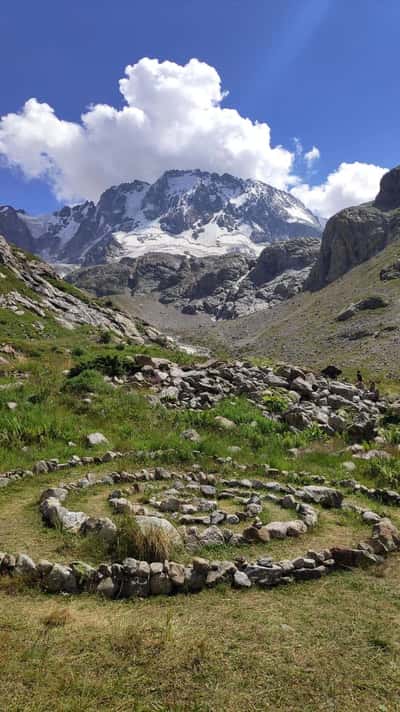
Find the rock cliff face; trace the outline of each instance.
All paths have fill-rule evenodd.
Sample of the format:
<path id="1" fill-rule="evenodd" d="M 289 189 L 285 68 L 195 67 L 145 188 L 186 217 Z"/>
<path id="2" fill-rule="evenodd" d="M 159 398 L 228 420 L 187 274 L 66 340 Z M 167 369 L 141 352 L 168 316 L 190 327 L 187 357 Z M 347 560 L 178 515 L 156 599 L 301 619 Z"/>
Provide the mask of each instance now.
<path id="1" fill-rule="evenodd" d="M 317 290 L 336 279 L 358 264 L 367 260 L 382 250 L 390 243 L 400 238 L 400 165 L 387 173 L 382 177 L 379 194 L 373 202 L 356 207 L 346 209 L 333 216 L 327 223 L 322 238 L 320 255 L 311 273 L 306 285 L 312 291 Z"/>
<path id="2" fill-rule="evenodd" d="M 133 295 L 154 295 L 162 304 L 172 304 L 188 314 L 204 312 L 216 318 L 230 319 L 270 307 L 300 291 L 318 254 L 320 243 L 318 238 L 300 238 L 276 243 L 265 248 L 257 259 L 238 253 L 197 258 L 161 253 L 151 253 L 135 259 L 127 258 L 115 263 L 83 269 L 68 276 L 68 281 L 102 296 L 128 290 Z"/>
<path id="3" fill-rule="evenodd" d="M 138 257 L 151 252 L 160 252 L 201 257 L 239 252 L 255 257 L 265 245 L 277 241 L 306 236 L 319 236 L 322 230 L 318 219 L 294 196 L 256 180 L 243 180 L 227 174 L 221 175 L 196 170 L 178 171 L 166 171 L 153 185 L 138 180 L 112 187 L 104 192 L 97 203 L 89 202 L 71 207 L 67 206 L 52 214 L 33 217 L 7 206 L 0 208 L 0 232 L 11 242 L 40 256 L 48 261 L 87 265 L 116 261 L 124 257 Z"/>

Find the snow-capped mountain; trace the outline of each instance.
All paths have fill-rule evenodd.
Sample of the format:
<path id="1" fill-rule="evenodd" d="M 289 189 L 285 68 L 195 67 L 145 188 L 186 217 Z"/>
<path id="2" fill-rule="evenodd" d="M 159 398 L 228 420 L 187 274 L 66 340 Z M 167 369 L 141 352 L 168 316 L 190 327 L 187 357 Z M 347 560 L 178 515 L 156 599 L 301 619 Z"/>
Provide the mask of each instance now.
<path id="1" fill-rule="evenodd" d="M 188 171 L 172 171 L 165 172 L 154 184 L 138 181 L 111 187 L 102 194 L 97 204 L 89 202 L 71 207 L 66 206 L 53 214 L 35 217 L 7 206 L 0 208 L 0 232 L 9 240 L 36 253 L 51 262 L 80 263 L 84 265 L 97 264 L 155 252 L 201 256 L 234 252 L 242 252 L 253 256 L 259 254 L 266 244 L 291 238 L 320 236 L 322 230 L 319 221 L 296 197 L 259 181 L 239 179 L 227 174 L 221 175 L 196 170 Z"/>

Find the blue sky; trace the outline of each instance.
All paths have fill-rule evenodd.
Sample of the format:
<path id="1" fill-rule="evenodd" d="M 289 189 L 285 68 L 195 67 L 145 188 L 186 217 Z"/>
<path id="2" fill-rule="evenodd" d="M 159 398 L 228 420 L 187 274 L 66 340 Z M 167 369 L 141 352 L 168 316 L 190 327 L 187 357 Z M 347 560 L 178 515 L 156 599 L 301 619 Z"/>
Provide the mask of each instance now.
<path id="1" fill-rule="evenodd" d="M 261 165 L 253 156 L 246 164 L 244 148 L 237 163 L 237 172 L 263 178 L 289 189 L 298 181 L 297 194 L 314 209 L 326 214 L 350 201 L 368 199 L 384 168 L 398 164 L 398 120 L 400 105 L 398 70 L 398 29 L 400 25 L 400 3 L 396 0 L 178 0 L 149 0 L 145 3 L 132 0 L 56 0 L 17 0 L 2 3 L 0 56 L 1 80 L 0 117 L 20 112 L 25 102 L 32 97 L 53 107 L 57 118 L 79 129 L 80 117 L 91 104 L 103 104 L 120 111 L 127 102 L 117 86 L 127 64 L 136 65 L 144 56 L 184 66 L 193 57 L 215 69 L 229 95 L 217 106 L 235 109 L 241 117 L 269 126 L 272 150 L 281 144 L 292 156 L 291 169 L 286 169 L 284 152 L 266 154 Z M 108 179 L 118 179 L 118 165 L 108 172 L 112 145 L 105 148 L 103 163 L 94 164 L 87 143 L 80 150 L 72 134 L 61 158 L 44 135 L 37 138 L 36 114 L 21 128 L 8 121 L 6 136 L 0 132 L 0 204 L 12 204 L 36 213 L 56 208 L 62 201 L 95 196 Z M 157 104 L 157 110 L 165 119 L 164 125 L 153 124 L 153 145 L 129 132 L 125 148 L 131 162 L 121 168 L 121 179 L 125 179 L 132 165 L 132 178 L 151 178 L 159 168 L 185 167 L 191 159 L 200 161 L 194 142 L 202 136 L 200 124 L 185 154 L 179 145 L 176 152 L 156 144 L 176 120 L 170 105 Z M 230 148 L 205 137 L 201 150 L 214 154 L 210 166 L 218 168 L 218 157 L 221 152 L 221 171 L 236 165 Z M 140 87 L 146 113 L 152 111 L 149 102 L 154 100 L 148 71 Z M 50 153 L 51 168 L 38 169 L 38 155 Z M 321 156 L 309 164 L 303 156 L 317 146 Z M 171 140 L 172 146 L 186 131 L 185 119 Z M 218 114 L 214 117 L 222 133 L 228 115 Z M 97 135 L 96 159 L 102 160 L 102 142 Z M 356 164 L 353 168 L 337 173 L 341 163 Z M 303 153 L 295 152 L 294 137 L 302 143 Z M 249 152 L 258 150 L 252 130 Z M 142 142 L 148 152 L 151 169 L 147 167 Z M 112 141 L 123 140 L 119 128 Z M 62 125 L 54 126 L 56 138 Z M 270 168 L 268 160 L 281 164 Z M 76 183 L 76 196 L 71 196 Z"/>

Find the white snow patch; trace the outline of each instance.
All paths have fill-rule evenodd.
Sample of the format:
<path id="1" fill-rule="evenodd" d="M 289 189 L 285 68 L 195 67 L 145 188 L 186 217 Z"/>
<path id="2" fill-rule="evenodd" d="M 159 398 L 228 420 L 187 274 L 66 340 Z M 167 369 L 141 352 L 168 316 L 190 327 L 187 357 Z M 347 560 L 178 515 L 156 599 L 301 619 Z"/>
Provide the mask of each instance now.
<path id="1" fill-rule="evenodd" d="M 306 222 L 314 226 L 316 225 L 316 220 L 303 209 L 299 206 L 294 205 L 289 207 L 285 207 L 285 210 L 288 216 L 287 219 L 288 222 Z"/>

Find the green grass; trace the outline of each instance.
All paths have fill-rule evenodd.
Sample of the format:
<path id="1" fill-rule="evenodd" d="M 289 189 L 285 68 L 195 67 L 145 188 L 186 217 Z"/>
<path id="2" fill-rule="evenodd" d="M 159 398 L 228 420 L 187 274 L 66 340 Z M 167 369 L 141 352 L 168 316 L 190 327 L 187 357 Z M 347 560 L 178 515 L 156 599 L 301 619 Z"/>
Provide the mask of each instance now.
<path id="1" fill-rule="evenodd" d="M 377 712 L 396 712 L 400 679 L 398 628 L 400 609 L 398 589 L 400 583 L 398 557 L 393 559 L 379 578 L 369 571 L 332 575 L 316 586 L 312 583 L 267 591 L 252 590 L 243 594 L 224 588 L 186 597 L 109 603 L 83 596 L 79 598 L 49 598 L 39 593 L 18 591 L 7 582 L 2 586 L 0 616 L 1 633 L 0 666 L 4 710 L 30 712 L 114 709 L 121 711 L 204 712 L 244 710 L 254 712 L 343 711 L 354 712 L 362 707 Z"/>

